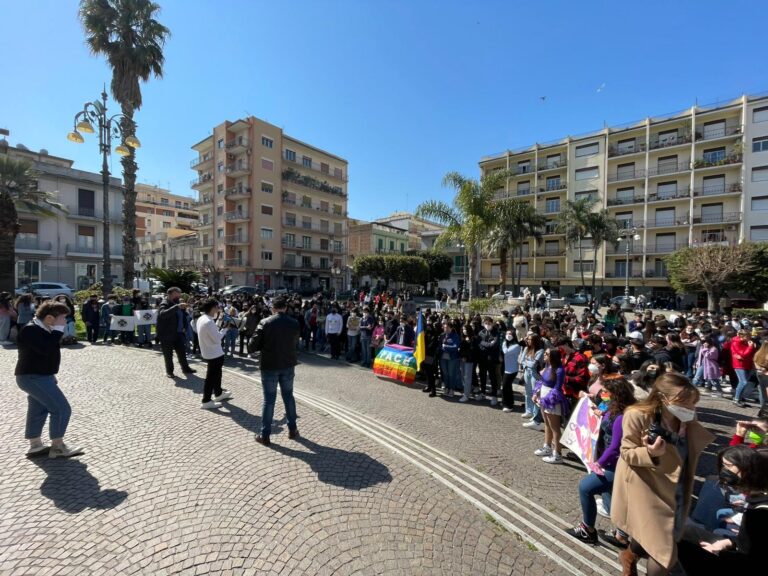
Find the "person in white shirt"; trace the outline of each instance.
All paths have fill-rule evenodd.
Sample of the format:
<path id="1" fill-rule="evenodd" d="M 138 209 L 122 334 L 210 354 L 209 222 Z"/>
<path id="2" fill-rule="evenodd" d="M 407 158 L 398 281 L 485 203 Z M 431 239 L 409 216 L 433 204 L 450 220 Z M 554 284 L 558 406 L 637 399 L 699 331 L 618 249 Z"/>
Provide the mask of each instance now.
<path id="1" fill-rule="evenodd" d="M 232 393 L 221 388 L 222 370 L 225 356 L 222 347 L 222 340 L 229 327 L 218 328 L 215 320 L 219 312 L 219 303 L 214 299 L 208 299 L 201 306 L 202 315 L 198 319 L 196 325 L 201 355 L 207 363 L 207 369 L 203 392 L 202 409 L 216 409 L 222 406 L 221 401 L 232 398 Z"/>
<path id="2" fill-rule="evenodd" d="M 504 360 L 504 376 L 502 384 L 502 394 L 503 412 L 509 413 L 513 411 L 514 402 L 513 399 L 512 384 L 516 378 L 519 370 L 519 359 L 521 348 L 517 339 L 515 330 L 507 330 L 505 340 L 502 344 L 502 352 Z"/>
<path id="3" fill-rule="evenodd" d="M 343 318 L 339 313 L 338 309 L 335 305 L 326 318 L 325 331 L 331 346 L 331 359 L 339 359 L 340 355 L 340 337 L 343 327 Z"/>

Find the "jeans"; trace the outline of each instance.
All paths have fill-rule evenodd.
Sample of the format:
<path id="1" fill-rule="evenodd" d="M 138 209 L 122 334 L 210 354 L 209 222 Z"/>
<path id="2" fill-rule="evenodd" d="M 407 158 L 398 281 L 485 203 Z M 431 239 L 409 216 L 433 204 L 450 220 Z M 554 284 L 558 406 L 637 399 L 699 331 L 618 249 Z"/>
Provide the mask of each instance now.
<path id="1" fill-rule="evenodd" d="M 468 398 L 471 396 L 473 383 L 474 363 L 462 360 L 461 363 L 461 370 L 463 385 L 463 392 L 464 396 Z"/>
<path id="2" fill-rule="evenodd" d="M 710 532 L 717 528 L 718 521 L 715 512 L 727 504 L 726 492 L 719 484 L 717 480 L 709 478 L 703 483 L 695 506 L 690 515 L 692 520 L 702 525 Z"/>
<path id="3" fill-rule="evenodd" d="M 755 375 L 755 370 L 735 369 L 736 374 L 738 379 L 738 384 L 733 399 L 737 402 L 741 401 L 742 397 L 751 377 Z"/>
<path id="4" fill-rule="evenodd" d="M 691 351 L 687 351 L 684 357 L 685 359 L 685 375 L 689 378 L 691 378 L 693 373 L 693 367 L 696 360 L 696 355 L 695 350 Z"/>
<path id="5" fill-rule="evenodd" d="M 207 364 L 207 369 L 204 384 L 203 396 L 202 403 L 210 402 L 212 394 L 219 396 L 222 394 L 221 379 L 222 381 L 222 368 L 224 363 L 225 355 L 219 356 L 221 357 L 206 360 Z"/>
<path id="6" fill-rule="evenodd" d="M 297 428 L 296 421 L 297 417 L 295 400 L 293 395 L 294 367 L 277 370 L 261 370 L 263 394 L 261 437 L 268 437 L 271 433 L 272 423 L 277 392 L 277 387 L 279 382 L 281 395 L 285 406 L 288 429 L 294 432 Z"/>
<path id="7" fill-rule="evenodd" d="M 26 374 L 16 376 L 16 381 L 19 388 L 28 394 L 28 404 L 25 434 L 26 439 L 37 438 L 41 436 L 46 419 L 50 414 L 49 433 L 51 439 L 62 439 L 66 431 L 71 414 L 71 408 L 65 396 L 58 386 L 55 375 L 44 375 Z"/>
<path id="8" fill-rule="evenodd" d="M 537 406 L 535 404 L 532 399 L 534 386 L 537 378 L 537 375 L 530 369 L 526 369 L 524 370 L 525 400 L 525 412 L 528 414 L 535 414 Z"/>
<path id="9" fill-rule="evenodd" d="M 351 335 L 347 334 L 347 345 L 346 360 L 350 362 L 355 362 L 357 358 L 356 348 L 359 336 L 360 335 Z"/>
<path id="10" fill-rule="evenodd" d="M 223 349 L 226 354 L 227 351 L 234 357 L 237 340 L 238 334 L 238 329 L 229 328 L 226 333 L 224 340 L 224 345 Z"/>
<path id="11" fill-rule="evenodd" d="M 693 385 L 698 386 L 702 385 L 701 383 L 703 379 L 704 372 L 704 368 L 700 365 L 696 370 L 693 377 L 692 382 Z"/>
<path id="12" fill-rule="evenodd" d="M 371 354 L 371 337 L 365 338 L 361 337 L 360 341 L 362 358 L 361 364 L 366 367 L 370 367 L 372 363 Z"/>
<path id="13" fill-rule="evenodd" d="M 185 336 L 181 333 L 177 333 L 177 338 L 171 342 L 165 341 L 160 343 L 164 357 L 166 373 L 172 375 L 174 370 L 173 357 L 174 350 L 176 353 L 178 362 L 184 372 L 189 372 L 191 368 L 188 363 L 186 356 L 186 343 Z"/>
<path id="14" fill-rule="evenodd" d="M 151 324 L 144 325 L 137 326 L 138 336 L 138 340 L 140 345 L 152 345 Z"/>
<path id="15" fill-rule="evenodd" d="M 604 506 L 609 513 L 610 511 L 611 494 L 615 472 L 611 470 L 604 470 L 604 475 L 599 475 L 591 473 L 581 479 L 578 487 L 583 519 L 583 523 L 589 527 L 594 528 L 596 522 L 597 512 L 597 507 L 594 496 L 602 493 Z"/>
<path id="16" fill-rule="evenodd" d="M 447 390 L 457 390 L 461 389 L 461 378 L 459 370 L 459 358 L 440 358 L 440 366 L 443 377 L 443 381 L 444 385 Z"/>

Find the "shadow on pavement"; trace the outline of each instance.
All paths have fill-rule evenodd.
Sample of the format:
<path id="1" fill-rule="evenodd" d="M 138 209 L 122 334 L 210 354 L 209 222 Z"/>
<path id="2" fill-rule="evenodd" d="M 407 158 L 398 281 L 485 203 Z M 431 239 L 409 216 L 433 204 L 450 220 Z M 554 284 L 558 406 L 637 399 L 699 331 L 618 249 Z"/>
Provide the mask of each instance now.
<path id="1" fill-rule="evenodd" d="M 271 447 L 275 451 L 306 462 L 317 475 L 320 482 L 350 490 L 359 490 L 374 486 L 380 483 L 389 483 L 392 479 L 387 466 L 363 452 L 353 452 L 321 445 L 303 437 L 299 437 L 296 441 L 311 451 L 309 453 L 273 443 Z"/>
<path id="2" fill-rule="evenodd" d="M 87 470 L 87 464 L 75 459 L 57 459 L 39 458 L 32 461 L 47 474 L 40 488 L 41 494 L 52 501 L 56 507 L 68 513 L 76 514 L 88 509 L 98 509 L 102 510 L 114 508 L 121 504 L 127 498 L 128 492 L 111 489 L 102 490 L 97 479 Z"/>
<path id="3" fill-rule="evenodd" d="M 261 433 L 261 426 L 262 420 L 260 416 L 248 412 L 242 408 L 229 401 L 223 403 L 222 409 L 214 410 L 210 412 L 223 416 L 229 416 L 234 422 L 247 431 L 257 434 Z M 273 420 L 272 429 L 271 434 L 276 434 L 282 432 L 283 426 L 286 422 L 285 418 L 278 420 Z"/>

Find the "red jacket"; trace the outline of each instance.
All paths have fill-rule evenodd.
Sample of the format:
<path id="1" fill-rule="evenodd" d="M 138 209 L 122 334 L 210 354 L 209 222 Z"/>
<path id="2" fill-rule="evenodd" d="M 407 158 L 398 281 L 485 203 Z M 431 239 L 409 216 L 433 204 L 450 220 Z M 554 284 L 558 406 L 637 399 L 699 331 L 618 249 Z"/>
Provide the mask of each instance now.
<path id="1" fill-rule="evenodd" d="M 587 390 L 590 376 L 588 368 L 589 361 L 585 355 L 579 351 L 575 351 L 571 356 L 566 359 L 565 370 L 564 394 L 569 397 L 578 398 L 579 392 Z"/>
<path id="2" fill-rule="evenodd" d="M 743 342 L 740 338 L 736 337 L 731 340 L 730 344 L 730 348 L 732 360 L 733 369 L 754 370 L 754 363 L 753 359 L 757 349 L 751 341 Z"/>

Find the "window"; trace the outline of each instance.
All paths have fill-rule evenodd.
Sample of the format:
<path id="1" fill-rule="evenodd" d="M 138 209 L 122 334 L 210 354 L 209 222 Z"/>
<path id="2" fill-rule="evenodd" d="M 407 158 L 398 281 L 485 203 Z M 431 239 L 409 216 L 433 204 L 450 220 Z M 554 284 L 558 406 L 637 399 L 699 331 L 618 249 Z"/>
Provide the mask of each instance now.
<path id="1" fill-rule="evenodd" d="M 560 198 L 546 198 L 545 211 L 547 213 L 555 213 L 560 211 Z"/>
<path id="2" fill-rule="evenodd" d="M 296 255 L 294 254 L 286 254 L 285 257 L 285 265 L 288 267 L 295 267 L 296 263 Z"/>
<path id="3" fill-rule="evenodd" d="M 328 164 L 326 163 L 321 163 L 321 172 L 325 174 L 330 174 L 330 168 Z"/>
<path id="4" fill-rule="evenodd" d="M 305 167 L 311 168 L 312 166 L 312 158 L 307 156 L 303 156 L 302 159 L 302 165 Z"/>
<path id="5" fill-rule="evenodd" d="M 556 240 L 552 241 L 546 241 L 545 244 L 545 253 L 544 251 L 545 256 L 552 256 L 559 255 L 561 251 L 559 246 L 560 246 L 559 241 Z"/>
<path id="6" fill-rule="evenodd" d="M 562 158 L 560 154 L 547 155 L 545 166 L 548 169 L 558 168 L 561 164 Z"/>
<path id="7" fill-rule="evenodd" d="M 260 237 L 263 239 L 272 239 L 273 237 L 273 230 L 270 228 L 261 228 L 260 231 Z"/>
<path id="8" fill-rule="evenodd" d="M 261 191 L 264 193 L 272 194 L 273 192 L 273 185 L 262 181 L 261 186 Z"/>
<path id="9" fill-rule="evenodd" d="M 174 212 L 169 210 L 163 210 L 162 213 L 162 215 L 168 217 L 172 217 L 174 216 Z"/>
<path id="10" fill-rule="evenodd" d="M 574 260 L 574 272 L 592 272 L 593 268 L 593 264 L 594 264 L 592 260 L 585 260 L 581 261 L 577 260 Z"/>
<path id="11" fill-rule="evenodd" d="M 286 148 L 285 152 L 285 156 L 286 160 L 293 162 L 297 161 L 296 160 L 296 152 L 292 150 Z"/>
<path id="12" fill-rule="evenodd" d="M 717 175 L 703 178 L 702 195 L 711 195 L 722 194 L 726 192 L 725 183 L 725 175 Z"/>
<path id="13" fill-rule="evenodd" d="M 323 269 L 328 269 L 330 268 L 329 259 L 326 257 L 321 257 L 320 260 L 320 268 Z"/>
<path id="14" fill-rule="evenodd" d="M 216 209 L 216 212 L 218 216 L 224 215 L 223 214 L 223 205 L 218 205 Z"/>
<path id="15" fill-rule="evenodd" d="M 676 248 L 676 233 L 669 233 L 667 234 L 657 234 L 655 240 L 655 251 L 661 253 L 674 252 Z"/>
<path id="16" fill-rule="evenodd" d="M 217 232 L 216 237 L 220 239 L 224 237 L 224 229 L 220 228 L 216 230 L 218 231 Z"/>
<path id="17" fill-rule="evenodd" d="M 599 153 L 599 145 L 598 141 L 593 143 L 587 144 L 576 147 L 575 152 L 575 157 L 581 157 L 594 155 Z"/>
<path id="18" fill-rule="evenodd" d="M 296 194 L 294 193 L 288 192 L 284 192 L 283 195 L 283 199 L 284 203 L 294 205 L 296 205 Z"/>
<path id="19" fill-rule="evenodd" d="M 169 199 L 167 198 L 161 198 L 160 201 L 161 205 L 168 206 L 169 204 Z"/>
<path id="20" fill-rule="evenodd" d="M 617 147 L 617 151 L 619 155 L 633 153 L 636 149 L 636 141 L 635 137 L 630 139 L 619 140 Z"/>
<path id="21" fill-rule="evenodd" d="M 218 184 L 217 187 L 217 193 L 221 194 L 222 193 L 224 189 L 224 185 L 222 184 Z"/>
<path id="22" fill-rule="evenodd" d="M 333 245 L 333 251 L 337 253 L 341 253 L 343 249 L 342 242 L 340 241 L 334 240 Z M 404 245 L 402 243 L 400 244 L 401 250 L 399 251 L 403 252 L 404 250 Z"/>
<path id="23" fill-rule="evenodd" d="M 666 263 L 663 259 L 657 258 L 654 261 L 654 267 L 653 272 L 655 277 L 667 277 L 667 268 Z"/>
<path id="24" fill-rule="evenodd" d="M 222 172 L 224 171 L 224 165 L 223 161 L 221 161 L 217 163 L 217 171 L 221 173 Z"/>
<path id="25" fill-rule="evenodd" d="M 223 149 L 224 147 L 224 140 L 225 139 L 221 138 L 217 140 L 217 148 L 219 149 Z"/>
<path id="26" fill-rule="evenodd" d="M 342 215 L 342 206 L 337 204 L 334 204 L 333 207 L 333 214 L 336 215 Z"/>
<path id="27" fill-rule="evenodd" d="M 657 170 L 658 174 L 664 174 L 669 173 L 676 172 L 678 168 L 678 159 L 677 155 L 667 156 L 658 158 L 657 165 Z"/>
<path id="28" fill-rule="evenodd" d="M 669 226 L 675 224 L 675 208 L 665 208 L 663 209 L 657 209 L 655 212 L 655 226 Z"/>
<path id="29" fill-rule="evenodd" d="M 295 234 L 289 233 L 288 233 L 284 235 L 284 239 L 283 242 L 285 246 L 291 248 L 295 247 L 296 243 L 295 238 Z"/>
<path id="30" fill-rule="evenodd" d="M 701 223 L 719 223 L 723 222 L 723 203 L 717 203 L 715 204 L 705 204 L 701 206 Z"/>
<path id="31" fill-rule="evenodd" d="M 264 158 L 262 158 L 261 161 L 261 165 L 262 169 L 269 171 L 273 171 L 274 167 L 274 164 L 272 160 Z"/>
<path id="32" fill-rule="evenodd" d="M 753 123 L 758 123 L 768 121 L 768 107 L 760 107 L 762 108 L 757 108 L 753 110 Z"/>
<path id="33" fill-rule="evenodd" d="M 757 152 L 768 151 L 768 136 L 765 137 L 753 138 L 752 143 L 752 151 Z"/>
<path id="34" fill-rule="evenodd" d="M 598 167 L 586 167 L 588 168 L 577 169 L 575 172 L 575 180 L 585 180 L 598 178 L 599 174 L 599 170 Z"/>
<path id="35" fill-rule="evenodd" d="M 528 270 L 528 263 L 517 264 L 517 269 L 516 271 L 519 277 L 522 278 L 528 278 L 529 275 Z"/>
<path id="36" fill-rule="evenodd" d="M 273 259 L 273 253 L 270 251 L 262 251 L 261 254 L 261 259 L 264 261 L 272 261 Z"/>
<path id="37" fill-rule="evenodd" d="M 321 201 L 320 204 L 320 210 L 324 212 L 329 212 L 329 203 L 326 201 Z"/>
<path id="38" fill-rule="evenodd" d="M 264 147 L 271 149 L 273 148 L 273 143 L 274 143 L 272 139 L 265 136 L 261 136 L 261 142 Z"/>
<path id="39" fill-rule="evenodd" d="M 28 260 L 19 260 L 16 264 L 16 273 L 17 285 L 23 285 L 40 281 L 40 261 Z"/>
<path id="40" fill-rule="evenodd" d="M 268 215 L 273 215 L 273 207 L 269 205 L 261 205 L 261 214 Z"/>
<path id="41" fill-rule="evenodd" d="M 545 278 L 555 278 L 560 275 L 558 262 L 544 262 L 544 274 Z"/>
<path id="42" fill-rule="evenodd" d="M 320 249 L 324 251 L 329 251 L 330 249 L 330 243 L 329 239 L 324 238 L 320 240 Z"/>
<path id="43" fill-rule="evenodd" d="M 725 120 L 720 120 L 716 121 L 706 122 L 703 127 L 703 131 L 702 135 L 703 139 L 707 139 L 718 138 L 725 136 L 726 128 L 726 124 Z"/>
<path id="44" fill-rule="evenodd" d="M 401 242 L 400 245 L 400 252 L 402 255 L 405 251 L 405 247 L 404 243 Z M 339 242 L 339 249 L 334 251 L 341 252 L 341 242 Z"/>
<path id="45" fill-rule="evenodd" d="M 666 182 L 657 184 L 657 199 L 664 199 L 675 198 L 677 195 L 677 182 Z"/>
<path id="46" fill-rule="evenodd" d="M 593 238 L 589 237 L 585 237 L 587 238 L 582 238 L 581 243 L 583 251 L 584 250 L 593 250 L 594 248 L 594 242 Z"/>
<path id="47" fill-rule="evenodd" d="M 204 253 L 202 255 L 202 261 L 203 263 L 207 263 L 209 259 L 208 256 L 208 254 Z"/>
<path id="48" fill-rule="evenodd" d="M 632 203 L 634 200 L 634 187 L 623 188 L 617 189 L 616 196 L 617 203 L 621 204 Z"/>
<path id="49" fill-rule="evenodd" d="M 302 228 L 307 229 L 311 229 L 312 225 L 312 222 L 311 217 L 303 216 L 302 219 Z"/>
<path id="50" fill-rule="evenodd" d="M 334 172 L 333 170 L 334 177 L 338 178 L 339 179 L 343 179 L 343 172 L 341 168 L 334 168 Z"/>
<path id="51" fill-rule="evenodd" d="M 726 150 L 725 147 L 721 147 L 705 150 L 704 149 L 703 156 L 703 160 L 707 163 L 714 164 L 724 159 L 726 154 Z"/>
<path id="52" fill-rule="evenodd" d="M 546 182 L 546 190 L 549 191 L 557 190 L 561 189 L 561 181 L 560 176 L 550 176 L 552 177 L 547 177 Z"/>
<path id="53" fill-rule="evenodd" d="M 90 249 L 94 249 L 95 245 L 95 227 L 91 226 L 78 226 L 77 231 L 77 248 Z"/>
<path id="54" fill-rule="evenodd" d="M 751 180 L 753 182 L 768 181 L 768 166 L 763 166 L 761 167 L 756 167 L 752 169 Z"/>
<path id="55" fill-rule="evenodd" d="M 303 195 L 302 198 L 301 202 L 301 206 L 307 208 L 312 208 L 311 197 L 307 195 Z"/>
<path id="56" fill-rule="evenodd" d="M 312 268 L 311 256 L 302 256 L 302 268 Z"/>
<path id="57" fill-rule="evenodd" d="M 662 131 L 658 133 L 658 141 L 659 147 L 669 146 L 677 143 L 678 137 L 678 132 L 677 128 L 672 130 Z"/>
<path id="58" fill-rule="evenodd" d="M 78 189 L 78 215 L 95 217 L 95 192 L 92 190 L 82 189 Z"/>
<path id="59" fill-rule="evenodd" d="M 311 249 L 312 247 L 312 238 L 309 236 L 302 236 L 302 248 L 305 249 Z"/>
<path id="60" fill-rule="evenodd" d="M 377 250 L 382 251 L 384 247 L 384 242 L 382 238 L 378 238 L 377 241 Z"/>
<path id="61" fill-rule="evenodd" d="M 519 161 L 517 164 L 517 172 L 518 174 L 523 173 L 529 173 L 531 170 L 531 162 L 530 160 L 527 160 L 523 161 Z"/>
<path id="62" fill-rule="evenodd" d="M 768 241 L 768 226 L 763 225 L 759 226 L 750 226 L 750 240 L 757 242 L 763 242 Z"/>
<path id="63" fill-rule="evenodd" d="M 179 200 L 175 201 L 175 207 L 177 208 L 181 208 L 182 206 L 182 205 L 181 201 L 177 201 Z"/>
<path id="64" fill-rule="evenodd" d="M 633 162 L 631 163 L 619 164 L 617 168 L 617 180 L 631 179 L 635 177 L 635 163 Z"/>
<path id="65" fill-rule="evenodd" d="M 170 229 L 171 227 L 171 222 L 165 221 L 163 221 L 162 224 L 162 228 L 165 229 Z"/>
<path id="66" fill-rule="evenodd" d="M 598 190 L 591 190 L 589 191 L 575 192 L 575 197 L 576 201 L 581 200 L 588 198 L 594 200 L 598 199 Z"/>
<path id="67" fill-rule="evenodd" d="M 75 263 L 75 282 L 76 290 L 83 290 L 87 289 L 97 281 L 97 264 L 93 263 Z"/>
<path id="68" fill-rule="evenodd" d="M 19 231 L 16 238 L 31 240 L 37 240 L 38 236 L 38 221 L 34 220 L 29 220 L 19 219 Z"/>
<path id="69" fill-rule="evenodd" d="M 321 220 L 320 223 L 320 228 L 321 232 L 329 232 L 330 228 L 329 225 L 329 221 L 325 220 Z"/>
<path id="70" fill-rule="evenodd" d="M 221 260 L 224 258 L 224 253 L 222 250 L 218 250 L 217 253 L 217 257 L 220 261 Z"/>
<path id="71" fill-rule="evenodd" d="M 337 235 L 341 235 L 343 231 L 342 226 L 342 224 L 338 222 L 335 222 L 334 225 L 334 234 Z"/>
<path id="72" fill-rule="evenodd" d="M 614 266 L 614 277 L 626 277 L 632 275 L 632 266 L 633 262 L 624 259 L 615 261 Z"/>
<path id="73" fill-rule="evenodd" d="M 759 196 L 751 199 L 751 209 L 754 211 L 768 211 L 768 196 Z"/>

